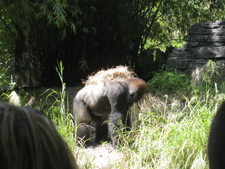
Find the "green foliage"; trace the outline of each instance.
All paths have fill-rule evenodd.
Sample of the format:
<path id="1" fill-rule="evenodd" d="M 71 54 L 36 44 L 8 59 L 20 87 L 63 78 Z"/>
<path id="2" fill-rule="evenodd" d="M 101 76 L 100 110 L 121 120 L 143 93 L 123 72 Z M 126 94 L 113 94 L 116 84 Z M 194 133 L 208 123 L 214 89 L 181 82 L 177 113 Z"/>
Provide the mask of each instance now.
<path id="1" fill-rule="evenodd" d="M 0 10 L 0 40 L 1 38 L 0 43 L 0 90 L 5 89 L 13 89 L 14 87 L 12 76 L 12 69 L 14 61 L 13 57 L 12 59 L 13 46 L 15 38 L 15 35 L 13 27 L 12 29 L 11 21 L 8 15 L 6 15 L 8 11 Z M 2 6 L 3 5 L 1 1 L 0 3 L 0 8 L 3 9 Z"/>
<path id="2" fill-rule="evenodd" d="M 88 67 L 88 63 L 86 59 L 85 58 L 81 58 L 79 63 L 80 67 L 79 65 L 80 68 L 79 68 L 81 71 L 86 72 L 89 68 Z"/>
<path id="3" fill-rule="evenodd" d="M 219 91 L 223 92 L 225 91 L 224 84 L 224 67 L 222 66 L 218 66 L 218 65 L 215 61 L 209 60 L 208 61 L 205 65 L 201 67 L 197 67 L 193 73 L 192 74 L 192 84 L 193 92 L 201 94 L 208 91 L 209 90 L 216 93 Z"/>
<path id="4" fill-rule="evenodd" d="M 0 61 L 0 90 L 4 89 L 8 89 L 10 85 L 11 77 L 9 73 L 8 72 L 8 68 L 9 70 L 10 66 L 6 66 L 3 60 L 3 62 Z"/>
<path id="5" fill-rule="evenodd" d="M 215 61 L 209 60 L 205 66 L 205 71 L 202 72 L 202 76 L 203 82 L 205 82 L 207 84 L 214 83 L 218 81 L 218 79 L 217 79 L 219 75 L 219 68 Z"/>
<path id="6" fill-rule="evenodd" d="M 194 72 L 192 76 L 193 80 L 193 85 L 196 85 L 196 87 L 200 86 L 205 86 L 214 87 L 215 82 L 216 83 L 220 83 L 223 78 L 220 77 L 220 69 L 215 61 L 209 60 L 208 61 L 204 66 L 203 66 L 199 68 L 196 68 L 195 73 Z"/>
<path id="7" fill-rule="evenodd" d="M 58 68 L 57 66 L 56 70 L 59 76 L 61 83 L 61 89 L 62 87 L 60 94 L 59 92 L 60 96 L 60 110 L 61 114 L 65 114 L 66 112 L 65 103 L 66 105 L 66 99 L 65 101 L 66 97 L 66 90 L 65 92 L 66 88 L 66 83 L 64 83 L 63 76 L 63 70 L 64 68 L 61 60 L 58 64 Z"/>
<path id="8" fill-rule="evenodd" d="M 180 1 L 170 0 L 133 0 L 129 1 L 111 0 L 106 1 L 100 0 L 95 0 L 69 1 L 63 0 L 57 1 L 53 0 L 39 1 L 22 0 L 4 1 L 0 1 L 0 37 L 1 41 L 0 46 L 1 50 L 7 53 L 9 57 L 15 57 L 15 61 L 19 66 L 25 55 L 28 56 L 31 63 L 16 67 L 16 74 L 23 75 L 27 68 L 29 70 L 38 69 L 33 72 L 37 74 L 36 79 L 49 86 L 56 85 L 58 76 L 54 69 L 57 65 L 56 60 L 62 60 L 65 65 L 65 76 L 64 80 L 70 85 L 90 73 L 99 69 L 120 64 L 130 64 L 130 66 L 136 66 L 138 54 L 147 48 L 158 48 L 164 51 L 167 46 L 180 46 L 183 42 L 183 38 L 191 25 L 196 23 L 222 19 L 224 11 L 224 0 L 220 1 L 205 0 L 201 1 L 187 0 Z M 68 72 L 74 76 L 69 77 Z M 36 76 L 32 74 L 32 78 Z M 1 51 L 0 56 L 2 57 Z"/>
<path id="9" fill-rule="evenodd" d="M 224 1 L 214 1 L 210 0 L 196 1 L 185 0 L 181 1 L 169 0 L 162 0 L 158 1 L 154 1 L 154 9 L 158 12 L 154 14 L 156 19 L 151 20 L 151 29 L 149 33 L 150 36 L 146 37 L 146 41 L 145 48 L 158 48 L 162 49 L 168 46 L 180 46 L 184 41 L 184 37 L 191 25 L 198 23 L 211 21 L 223 19 Z"/>
<path id="10" fill-rule="evenodd" d="M 66 32 L 67 27 L 70 27 L 74 34 L 75 32 L 76 34 L 76 27 L 77 23 L 75 22 L 78 14 L 79 13 L 81 12 L 78 6 L 78 2 L 77 0 L 71 1 L 69 2 L 64 0 L 60 1 L 46 0 L 46 1 L 35 3 L 35 6 L 37 10 L 36 16 L 38 17 L 36 18 L 42 18 L 47 19 L 48 23 L 56 26 L 60 29 L 62 29 L 62 33 L 67 33 Z M 64 37 L 68 35 L 64 34 Z"/>
<path id="11" fill-rule="evenodd" d="M 176 93 L 185 94 L 191 91 L 191 82 L 189 78 L 185 75 L 181 73 L 179 73 L 175 71 L 170 70 L 172 71 L 165 70 L 167 71 L 161 71 L 157 73 L 155 73 L 153 77 L 147 84 L 148 84 L 148 88 L 150 92 L 161 92 L 169 94 Z"/>
<path id="12" fill-rule="evenodd" d="M 56 125 L 57 130 L 62 136 L 69 145 L 72 151 L 76 146 L 76 126 L 73 121 L 70 113 L 64 114 L 58 113 L 56 112 L 60 112 L 60 107 L 55 107 L 54 111 L 52 108 L 52 111 L 56 113 L 52 113 L 50 117 L 51 117 L 52 120 Z M 48 113 L 50 113 L 49 111 Z"/>

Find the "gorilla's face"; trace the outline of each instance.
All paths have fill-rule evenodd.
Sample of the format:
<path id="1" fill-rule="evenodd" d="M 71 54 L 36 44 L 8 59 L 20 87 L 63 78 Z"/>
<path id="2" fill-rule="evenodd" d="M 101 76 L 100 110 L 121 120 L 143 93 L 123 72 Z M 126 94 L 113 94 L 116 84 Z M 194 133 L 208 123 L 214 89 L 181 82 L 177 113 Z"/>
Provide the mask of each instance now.
<path id="1" fill-rule="evenodd" d="M 145 92 L 146 88 L 145 84 L 142 85 L 142 84 L 137 85 L 136 83 L 132 84 L 133 83 L 129 83 L 129 94 L 128 103 L 133 103 L 139 101 L 143 96 Z"/>

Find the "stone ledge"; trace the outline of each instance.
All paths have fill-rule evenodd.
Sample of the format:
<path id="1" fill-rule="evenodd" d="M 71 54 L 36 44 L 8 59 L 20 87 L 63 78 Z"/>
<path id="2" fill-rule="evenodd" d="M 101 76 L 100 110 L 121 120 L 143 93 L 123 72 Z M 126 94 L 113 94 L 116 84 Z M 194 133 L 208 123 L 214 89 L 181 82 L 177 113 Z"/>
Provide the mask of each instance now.
<path id="1" fill-rule="evenodd" d="M 189 75 L 191 75 L 195 72 L 197 67 L 198 69 L 202 67 L 211 59 L 215 61 L 218 67 L 220 67 L 220 73 L 225 74 L 225 21 L 216 21 L 214 22 L 208 22 L 200 24 L 196 24 L 191 27 L 186 38 L 186 43 L 183 47 L 179 48 L 175 48 L 172 53 L 169 54 L 168 61 L 168 66 L 175 68 L 179 71 L 183 72 Z"/>

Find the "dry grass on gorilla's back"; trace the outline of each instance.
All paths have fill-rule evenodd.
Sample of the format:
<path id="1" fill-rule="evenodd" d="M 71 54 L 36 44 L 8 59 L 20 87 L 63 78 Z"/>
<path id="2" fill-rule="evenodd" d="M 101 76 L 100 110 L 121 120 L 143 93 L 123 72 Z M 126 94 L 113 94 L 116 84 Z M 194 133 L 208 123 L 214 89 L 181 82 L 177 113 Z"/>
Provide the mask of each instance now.
<path id="1" fill-rule="evenodd" d="M 98 73 L 94 73 L 87 77 L 87 80 L 86 80 L 82 82 L 86 85 L 95 85 L 100 83 L 107 82 L 113 80 L 114 80 L 119 77 L 129 78 L 134 77 L 136 77 L 136 75 L 130 68 L 126 66 L 121 65 L 119 66 L 114 67 L 116 68 L 105 69 L 107 70 L 101 69 L 103 70 L 96 72 Z"/>

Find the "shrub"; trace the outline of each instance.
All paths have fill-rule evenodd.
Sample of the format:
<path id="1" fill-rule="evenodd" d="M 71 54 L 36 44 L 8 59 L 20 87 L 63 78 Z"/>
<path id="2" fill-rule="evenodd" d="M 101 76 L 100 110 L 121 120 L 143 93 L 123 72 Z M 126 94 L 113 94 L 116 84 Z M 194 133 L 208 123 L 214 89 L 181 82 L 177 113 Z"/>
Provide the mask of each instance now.
<path id="1" fill-rule="evenodd" d="M 186 93 L 190 92 L 191 86 L 191 82 L 190 80 L 185 74 L 179 73 L 175 71 L 163 71 L 156 73 L 153 77 L 147 84 L 148 84 L 148 88 L 150 92 L 161 92 L 169 94 L 176 93 Z"/>

